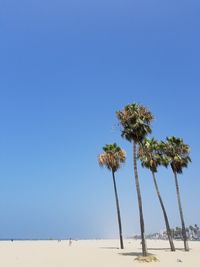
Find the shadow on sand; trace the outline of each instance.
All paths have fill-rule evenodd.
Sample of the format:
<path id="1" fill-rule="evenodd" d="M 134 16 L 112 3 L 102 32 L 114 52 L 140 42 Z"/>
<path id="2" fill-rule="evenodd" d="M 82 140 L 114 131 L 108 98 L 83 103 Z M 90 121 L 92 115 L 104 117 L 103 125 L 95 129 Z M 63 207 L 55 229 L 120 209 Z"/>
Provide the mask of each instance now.
<path id="1" fill-rule="evenodd" d="M 153 250 L 158 251 L 172 252 L 171 251 L 171 249 L 169 248 L 148 248 L 149 251 Z M 176 248 L 177 251 L 186 251 L 182 248 Z"/>
<path id="2" fill-rule="evenodd" d="M 100 247 L 100 249 L 115 249 L 119 250 L 121 248 L 117 247 Z"/>
<path id="3" fill-rule="evenodd" d="M 133 256 L 138 257 L 139 256 L 143 256 L 141 252 L 128 252 L 126 253 L 119 253 L 119 255 L 126 256 Z M 153 256 L 153 254 L 149 253 L 148 252 L 148 256 Z"/>

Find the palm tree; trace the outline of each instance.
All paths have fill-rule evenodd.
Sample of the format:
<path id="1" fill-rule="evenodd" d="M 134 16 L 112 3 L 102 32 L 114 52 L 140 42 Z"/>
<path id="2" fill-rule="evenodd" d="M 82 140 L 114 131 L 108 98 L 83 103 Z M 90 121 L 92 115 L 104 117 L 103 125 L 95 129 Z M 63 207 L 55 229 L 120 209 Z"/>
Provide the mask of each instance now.
<path id="1" fill-rule="evenodd" d="M 183 213 L 181 202 L 180 191 L 179 187 L 177 174 L 182 174 L 183 170 L 183 168 L 186 168 L 191 160 L 189 156 L 190 149 L 189 145 L 185 144 L 184 145 L 183 139 L 172 136 L 173 137 L 168 137 L 166 143 L 163 142 L 164 148 L 164 152 L 165 154 L 168 158 L 169 163 L 174 174 L 176 189 L 178 204 L 180 216 L 182 227 L 182 233 L 184 244 L 185 251 L 189 251 L 189 249 L 187 237 L 186 230 Z"/>
<path id="2" fill-rule="evenodd" d="M 164 160 L 165 160 L 159 152 L 160 148 L 160 143 L 158 142 L 154 139 L 149 139 L 145 138 L 143 142 L 141 143 L 139 147 L 138 156 L 141 161 L 142 165 L 142 167 L 145 167 L 151 171 L 156 191 L 161 207 L 164 217 L 167 233 L 170 245 L 171 251 L 175 251 L 175 247 L 173 241 L 172 234 L 167 214 L 158 186 L 155 173 L 157 173 L 158 166 L 163 164 Z"/>
<path id="3" fill-rule="evenodd" d="M 103 147 L 103 151 L 104 151 L 100 156 L 99 154 L 98 161 L 100 166 L 103 166 L 107 167 L 108 170 L 111 170 L 112 174 L 113 181 L 114 187 L 115 196 L 117 212 L 118 222 L 119 227 L 120 245 L 121 249 L 123 249 L 124 248 L 122 232 L 122 228 L 119 203 L 115 176 L 115 172 L 120 168 L 121 164 L 125 162 L 126 158 L 126 154 L 124 150 L 123 150 L 115 143 L 113 144 L 109 144 Z"/>
<path id="4" fill-rule="evenodd" d="M 199 230 L 199 228 L 197 224 L 194 225 L 194 230 L 195 234 L 197 234 Z"/>
<path id="5" fill-rule="evenodd" d="M 151 129 L 150 124 L 153 119 L 152 113 L 145 107 L 141 105 L 135 103 L 125 106 L 123 110 L 116 112 L 117 117 L 119 120 L 122 127 L 122 137 L 123 137 L 130 142 L 133 142 L 133 160 L 135 180 L 137 193 L 139 210 L 142 245 L 143 256 L 147 256 L 147 248 L 145 238 L 145 230 L 143 214 L 142 200 L 140 188 L 139 178 L 137 168 L 137 145 L 144 139 L 147 134 L 151 133 Z"/>

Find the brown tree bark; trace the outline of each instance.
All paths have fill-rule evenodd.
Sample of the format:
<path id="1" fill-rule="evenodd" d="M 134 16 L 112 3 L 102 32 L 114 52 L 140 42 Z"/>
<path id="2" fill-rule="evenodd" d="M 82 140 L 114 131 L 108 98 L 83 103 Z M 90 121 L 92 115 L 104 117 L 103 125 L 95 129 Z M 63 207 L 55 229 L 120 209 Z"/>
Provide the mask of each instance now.
<path id="1" fill-rule="evenodd" d="M 140 189 L 139 178 L 137 168 L 137 146 L 135 142 L 134 141 L 133 148 L 133 152 L 134 170 L 135 178 L 136 188 L 138 200 L 139 211 L 140 219 L 141 236 L 142 242 L 142 250 L 143 256 L 147 256 L 147 249 L 145 237 L 145 230 L 143 214 L 142 201 Z"/>
<path id="2" fill-rule="evenodd" d="M 153 179 L 157 194 L 159 200 L 163 213 L 166 227 L 167 233 L 168 238 L 169 240 L 171 251 L 175 251 L 175 247 L 173 241 L 171 230 L 169 223 L 168 217 L 165 209 L 164 204 L 161 197 L 157 182 L 155 175 L 155 174 L 152 170 L 152 173 Z"/>
<path id="3" fill-rule="evenodd" d="M 182 227 L 182 233 L 184 244 L 185 251 L 189 251 L 189 247 L 187 238 L 185 225 L 183 213 L 181 202 L 180 193 L 178 181 L 177 174 L 175 171 L 173 171 L 175 179 L 176 190 L 178 203 L 179 210 L 180 216 Z"/>
<path id="4" fill-rule="evenodd" d="M 115 178 L 115 174 L 113 170 L 112 173 L 114 187 L 115 197 L 116 202 L 117 214 L 118 220 L 119 230 L 120 244 L 120 248 L 123 249 L 124 249 L 123 238 L 122 233 L 122 229 L 121 218 L 119 204 L 117 189 Z"/>

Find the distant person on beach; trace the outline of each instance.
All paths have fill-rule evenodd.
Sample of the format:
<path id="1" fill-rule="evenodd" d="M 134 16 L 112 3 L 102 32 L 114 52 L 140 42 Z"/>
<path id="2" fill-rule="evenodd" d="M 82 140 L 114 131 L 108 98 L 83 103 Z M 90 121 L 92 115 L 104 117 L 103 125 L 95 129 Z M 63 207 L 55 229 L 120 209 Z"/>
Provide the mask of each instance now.
<path id="1" fill-rule="evenodd" d="M 73 245 L 72 244 L 72 239 L 70 237 L 69 242 L 69 246 Z"/>

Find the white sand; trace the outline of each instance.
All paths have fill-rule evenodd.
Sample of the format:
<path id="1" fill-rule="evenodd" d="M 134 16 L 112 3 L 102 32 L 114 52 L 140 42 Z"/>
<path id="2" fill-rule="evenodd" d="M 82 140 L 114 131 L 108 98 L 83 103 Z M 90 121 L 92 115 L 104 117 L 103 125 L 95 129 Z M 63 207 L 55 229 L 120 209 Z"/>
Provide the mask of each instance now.
<path id="1" fill-rule="evenodd" d="M 81 240 L 77 241 L 73 241 L 71 248 L 68 241 L 63 241 L 59 242 L 55 241 L 0 241 L 0 267 L 126 267 L 146 265 L 161 267 L 171 267 L 175 266 L 190 267 L 200 267 L 200 242 L 189 242 L 191 250 L 190 252 L 185 252 L 182 250 L 183 246 L 183 242 L 179 241 L 175 241 L 175 245 L 179 249 L 175 252 L 170 252 L 168 243 L 167 241 L 149 240 L 147 242 L 149 250 L 149 253 L 156 255 L 160 262 L 150 263 L 139 263 L 134 260 L 141 251 L 140 241 L 125 240 L 125 249 L 123 250 L 118 249 L 119 244 L 118 240 Z"/>

